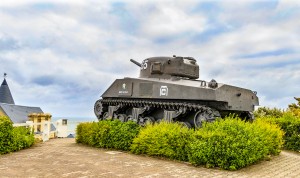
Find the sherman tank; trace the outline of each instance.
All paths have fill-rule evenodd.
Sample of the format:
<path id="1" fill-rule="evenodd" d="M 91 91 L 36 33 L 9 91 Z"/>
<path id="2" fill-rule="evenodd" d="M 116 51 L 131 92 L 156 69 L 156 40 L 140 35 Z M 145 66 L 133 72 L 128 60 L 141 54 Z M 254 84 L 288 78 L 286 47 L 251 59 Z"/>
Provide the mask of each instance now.
<path id="1" fill-rule="evenodd" d="M 132 78 L 126 77 L 122 79 L 116 79 L 106 91 L 102 95 L 100 99 L 95 102 L 94 109 L 95 114 L 99 120 L 104 120 L 109 118 L 122 120 L 122 122 L 131 121 L 137 122 L 141 125 L 148 123 L 158 122 L 162 120 L 180 122 L 188 127 L 201 127 L 203 122 L 211 122 L 220 117 L 224 117 L 231 113 L 235 114 L 246 120 L 250 121 L 254 119 L 252 112 L 259 103 L 256 92 L 247 89 L 220 83 L 213 79 L 209 82 L 202 80 L 198 80 L 199 76 L 199 66 L 193 57 L 182 57 L 173 55 L 173 57 L 153 57 L 145 59 L 140 63 L 132 59 L 129 60 L 140 68 L 140 76 L 137 78 Z"/>

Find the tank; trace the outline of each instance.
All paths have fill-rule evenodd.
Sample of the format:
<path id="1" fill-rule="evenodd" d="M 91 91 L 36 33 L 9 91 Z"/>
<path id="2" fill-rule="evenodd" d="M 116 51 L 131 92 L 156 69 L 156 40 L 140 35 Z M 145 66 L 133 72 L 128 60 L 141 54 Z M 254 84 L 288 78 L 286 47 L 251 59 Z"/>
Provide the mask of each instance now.
<path id="1" fill-rule="evenodd" d="M 94 109 L 95 114 L 99 120 L 104 120 L 109 118 L 122 120 L 122 122 L 133 121 L 143 125 L 164 120 L 172 122 L 179 122 L 188 127 L 201 127 L 203 122 L 211 122 L 220 117 L 224 117 L 231 113 L 235 114 L 246 120 L 252 121 L 254 119 L 253 115 L 254 107 L 259 104 L 257 93 L 247 89 L 220 83 L 213 79 L 209 82 L 202 80 L 198 80 L 199 76 L 199 66 L 194 58 L 190 57 L 182 57 L 173 55 L 173 57 L 153 57 L 145 59 L 140 63 L 132 59 L 130 61 L 137 65 L 140 70 L 140 76 L 137 78 L 132 78 L 126 77 L 122 79 L 116 79 L 106 91 L 102 95 L 100 99 L 95 102 Z"/>

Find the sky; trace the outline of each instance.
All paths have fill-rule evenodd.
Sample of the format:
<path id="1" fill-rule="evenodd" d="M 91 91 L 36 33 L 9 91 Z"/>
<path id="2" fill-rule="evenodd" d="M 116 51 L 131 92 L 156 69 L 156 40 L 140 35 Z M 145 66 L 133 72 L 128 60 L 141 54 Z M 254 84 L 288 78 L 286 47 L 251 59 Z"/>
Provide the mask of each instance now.
<path id="1" fill-rule="evenodd" d="M 220 1 L 167 0 L 139 1 L 96 1 L 80 0 L 64 1 L 60 0 L 24 1 L 0 1 L 0 74 L 4 72 L 8 74 L 6 79 L 16 104 L 30 106 L 40 106 L 45 113 L 50 113 L 55 117 L 94 117 L 93 107 L 95 102 L 108 87 L 112 84 L 115 79 L 126 77 L 139 77 L 139 68 L 130 62 L 131 58 L 141 62 L 145 58 L 157 56 L 190 56 L 195 58 L 200 68 L 200 79 L 208 81 L 214 79 L 218 82 L 250 89 L 257 92 L 260 100 L 260 106 L 275 107 L 285 109 L 289 104 L 295 103 L 294 96 L 300 97 L 300 1 L 287 0 L 261 1 L 232 1 L 228 0 Z"/>

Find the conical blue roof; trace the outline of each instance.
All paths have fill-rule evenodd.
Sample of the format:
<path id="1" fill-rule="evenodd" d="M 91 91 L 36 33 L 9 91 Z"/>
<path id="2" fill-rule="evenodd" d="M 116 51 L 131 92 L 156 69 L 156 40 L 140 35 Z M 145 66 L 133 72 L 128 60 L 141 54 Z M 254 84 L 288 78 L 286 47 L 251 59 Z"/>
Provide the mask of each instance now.
<path id="1" fill-rule="evenodd" d="M 9 88 L 5 78 L 4 79 L 0 88 L 0 103 L 15 104 Z"/>

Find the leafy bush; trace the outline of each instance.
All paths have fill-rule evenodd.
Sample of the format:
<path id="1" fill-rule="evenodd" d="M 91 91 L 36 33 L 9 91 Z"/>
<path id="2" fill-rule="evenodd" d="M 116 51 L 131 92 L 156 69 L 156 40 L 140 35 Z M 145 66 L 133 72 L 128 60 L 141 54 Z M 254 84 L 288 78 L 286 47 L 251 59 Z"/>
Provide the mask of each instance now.
<path id="1" fill-rule="evenodd" d="M 201 128 L 197 130 L 193 133 L 189 147 L 189 152 L 188 156 L 191 163 L 197 165 L 205 165 L 208 167 L 220 167 L 224 169 L 235 170 L 244 167 L 264 158 L 270 154 L 277 154 L 280 152 L 280 148 L 282 144 L 282 139 L 283 133 L 276 125 L 261 121 L 257 121 L 252 123 L 242 121 L 234 117 L 223 119 L 211 123 L 207 123 Z"/>
<path id="2" fill-rule="evenodd" d="M 92 141 L 93 139 L 93 145 L 97 147 L 106 148 L 113 148 L 123 150 L 129 150 L 130 146 L 131 145 L 133 140 L 139 132 L 140 126 L 137 124 L 131 121 L 127 122 L 122 122 L 118 120 L 106 120 L 98 122 L 97 128 L 94 131 Z"/>
<path id="3" fill-rule="evenodd" d="M 254 114 L 256 118 L 265 117 L 282 117 L 284 114 L 285 113 L 284 110 L 279 109 L 275 108 L 262 107 L 258 108 L 255 112 L 254 110 Z"/>
<path id="4" fill-rule="evenodd" d="M 129 150 L 131 144 L 133 140 L 139 132 L 140 126 L 135 123 L 130 121 L 124 123 L 118 120 L 104 120 L 97 123 L 82 123 L 77 126 L 76 135 L 76 143 L 84 143 L 93 146 L 103 148 L 113 148 L 123 150 Z"/>
<path id="5" fill-rule="evenodd" d="M 13 128 L 11 121 L 6 117 L 0 116 L 0 154 L 4 154 L 7 153 L 11 151 L 11 147 L 13 140 L 13 136 L 12 132 Z"/>
<path id="6" fill-rule="evenodd" d="M 0 154 L 3 154 L 8 153 L 13 151 L 17 151 L 32 146 L 34 143 L 34 135 L 32 134 L 28 128 L 22 127 L 15 127 L 15 129 L 12 125 L 12 122 L 6 117 L 0 117 Z"/>
<path id="7" fill-rule="evenodd" d="M 132 153 L 139 154 L 146 154 L 152 156 L 159 156 L 179 160 L 188 161 L 196 165 L 205 165 L 209 167 L 213 167 L 217 166 L 226 169 L 235 170 L 254 163 L 266 157 L 271 154 L 275 155 L 278 154 L 283 143 L 283 133 L 277 125 L 273 124 L 268 120 L 257 120 L 252 123 L 242 121 L 238 118 L 232 116 L 212 123 L 205 123 L 202 128 L 195 130 L 189 129 L 178 123 L 173 123 L 161 122 L 141 128 L 134 122 L 129 122 L 123 123 L 117 120 L 112 121 L 108 120 L 101 121 L 97 123 L 83 123 L 77 126 L 77 135 L 76 142 L 83 143 L 93 146 L 104 148 L 112 148 L 124 150 L 131 150 Z"/>
<path id="8" fill-rule="evenodd" d="M 293 103 L 289 105 L 287 110 L 283 111 L 279 109 L 273 108 L 273 109 L 262 107 L 264 108 L 260 108 L 254 113 L 258 120 L 262 120 L 275 124 L 279 125 L 280 128 L 285 132 L 284 137 L 284 148 L 287 149 L 296 151 L 300 151 L 300 98 L 295 97 L 296 101 L 297 99 L 297 104 Z"/>
<path id="9" fill-rule="evenodd" d="M 299 117 L 300 117 L 300 98 L 295 97 L 294 96 L 295 100 L 297 100 L 298 103 L 297 104 L 293 103 L 289 105 L 288 104 L 288 109 L 294 116 Z"/>
<path id="10" fill-rule="evenodd" d="M 136 154 L 147 154 L 153 156 L 160 156 L 180 160 L 187 160 L 187 146 L 190 140 L 190 136 L 192 131 L 182 125 L 178 123 L 174 123 L 160 122 L 153 125 L 148 125 L 144 128 L 142 128 L 138 136 L 134 139 L 131 147 L 131 151 Z"/>
<path id="11" fill-rule="evenodd" d="M 285 142 L 284 144 L 284 148 L 287 149 L 296 151 L 300 151 L 300 118 L 295 116 L 294 113 L 288 112 L 287 112 L 281 117 L 262 117 L 257 120 L 261 120 L 266 121 L 268 122 L 279 125 L 280 128 L 285 132 L 284 137 L 283 136 Z"/>
<path id="12" fill-rule="evenodd" d="M 300 108 L 293 108 L 289 109 L 289 110 L 294 116 L 299 118 L 300 116 Z"/>
<path id="13" fill-rule="evenodd" d="M 94 146 L 102 148 L 113 148 L 114 143 L 113 140 L 115 136 L 114 135 L 115 131 L 119 130 L 121 122 L 120 122 L 116 120 L 115 121 L 109 120 L 104 120 L 99 122 L 98 122 L 97 126 L 93 133 L 92 140 Z"/>
<path id="14" fill-rule="evenodd" d="M 26 148 L 28 148 L 34 144 L 35 139 L 33 134 L 30 130 L 29 128 L 21 127 L 15 127 L 12 132 L 13 134 L 13 139 L 14 141 L 12 145 L 12 151 L 17 151 Z"/>
<path id="15" fill-rule="evenodd" d="M 92 123 L 79 123 L 81 124 L 77 125 L 76 132 L 76 141 L 77 143 L 81 143 L 91 145 L 93 145 L 92 138 L 95 128 L 96 130 L 97 125 L 98 124 L 94 122 Z"/>

